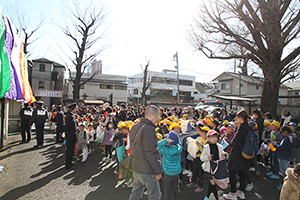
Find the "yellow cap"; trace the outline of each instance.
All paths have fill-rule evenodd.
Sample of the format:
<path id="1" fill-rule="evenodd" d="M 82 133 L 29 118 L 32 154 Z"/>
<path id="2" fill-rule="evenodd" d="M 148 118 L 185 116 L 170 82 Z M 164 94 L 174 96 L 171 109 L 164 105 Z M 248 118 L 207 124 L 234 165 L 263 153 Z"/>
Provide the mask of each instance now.
<path id="1" fill-rule="evenodd" d="M 228 123 L 230 122 L 227 120 L 223 120 L 225 121 L 221 124 L 224 125 Z"/>
<path id="2" fill-rule="evenodd" d="M 278 121 L 274 121 L 270 124 L 275 126 L 279 128 L 280 128 L 280 123 Z"/>
<path id="3" fill-rule="evenodd" d="M 265 120 L 264 123 L 264 127 L 265 127 L 272 124 L 271 123 L 269 120 Z"/>
<path id="4" fill-rule="evenodd" d="M 174 124 L 174 123 L 168 128 L 171 130 L 172 130 L 176 127 L 180 128 L 182 127 L 178 124 Z"/>
<path id="5" fill-rule="evenodd" d="M 201 127 L 200 129 L 208 132 L 208 131 L 212 130 L 208 127 L 204 126 L 205 127 Z"/>

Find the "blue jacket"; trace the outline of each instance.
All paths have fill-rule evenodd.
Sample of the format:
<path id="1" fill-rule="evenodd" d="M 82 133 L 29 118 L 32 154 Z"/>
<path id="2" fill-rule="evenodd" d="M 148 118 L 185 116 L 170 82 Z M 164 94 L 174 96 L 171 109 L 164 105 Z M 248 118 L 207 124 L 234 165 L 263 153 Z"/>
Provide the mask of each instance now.
<path id="1" fill-rule="evenodd" d="M 274 145 L 274 146 L 277 150 L 277 157 L 281 159 L 290 161 L 292 157 L 292 150 L 295 145 L 296 142 L 294 137 L 293 136 L 289 136 L 284 138 L 279 145 Z"/>
<path id="2" fill-rule="evenodd" d="M 159 141 L 158 144 L 159 151 L 163 156 L 163 164 L 162 162 L 163 169 L 165 174 L 169 176 L 176 176 L 180 174 L 181 172 L 181 155 L 182 149 L 180 141 L 177 145 L 171 146 L 173 145 L 168 145 L 168 143 L 166 139 Z"/>

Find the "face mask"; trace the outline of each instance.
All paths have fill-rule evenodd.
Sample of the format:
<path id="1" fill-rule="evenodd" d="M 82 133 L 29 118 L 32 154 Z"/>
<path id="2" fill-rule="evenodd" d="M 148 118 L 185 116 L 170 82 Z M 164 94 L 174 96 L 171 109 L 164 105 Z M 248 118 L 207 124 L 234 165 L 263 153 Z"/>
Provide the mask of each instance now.
<path id="1" fill-rule="evenodd" d="M 111 125 L 109 125 L 108 128 L 111 129 L 114 127 Z"/>
<path id="2" fill-rule="evenodd" d="M 254 115 L 252 115 L 252 119 L 256 119 L 257 117 Z"/>

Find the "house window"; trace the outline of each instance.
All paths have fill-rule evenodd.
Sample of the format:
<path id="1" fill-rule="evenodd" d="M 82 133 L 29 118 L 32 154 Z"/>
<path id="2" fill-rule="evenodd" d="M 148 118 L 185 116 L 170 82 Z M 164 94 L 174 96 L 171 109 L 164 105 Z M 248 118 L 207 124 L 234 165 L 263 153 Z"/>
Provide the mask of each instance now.
<path id="1" fill-rule="evenodd" d="M 113 89 L 113 85 L 105 84 L 100 84 L 100 89 Z"/>
<path id="2" fill-rule="evenodd" d="M 240 86 L 241 88 L 245 85 L 241 83 Z"/>
<path id="3" fill-rule="evenodd" d="M 259 90 L 259 86 L 256 86 L 256 90 Z"/>
<path id="4" fill-rule="evenodd" d="M 40 71 L 44 72 L 45 70 L 45 65 L 44 64 L 40 64 L 39 67 L 39 71 Z"/>
<path id="5" fill-rule="evenodd" d="M 39 89 L 44 89 L 45 86 L 45 82 L 43 81 L 39 81 Z"/>
<path id="6" fill-rule="evenodd" d="M 84 89 L 84 84 L 82 84 L 81 86 L 80 84 L 80 89 Z"/>
<path id="7" fill-rule="evenodd" d="M 138 93 L 139 95 L 139 90 L 138 89 L 134 89 L 133 92 L 133 94 L 137 95 Z"/>
<path id="8" fill-rule="evenodd" d="M 230 88 L 229 83 L 222 83 L 221 85 L 221 89 L 224 90 L 229 90 Z"/>
<path id="9" fill-rule="evenodd" d="M 127 90 L 127 86 L 125 85 L 115 85 L 115 90 Z"/>

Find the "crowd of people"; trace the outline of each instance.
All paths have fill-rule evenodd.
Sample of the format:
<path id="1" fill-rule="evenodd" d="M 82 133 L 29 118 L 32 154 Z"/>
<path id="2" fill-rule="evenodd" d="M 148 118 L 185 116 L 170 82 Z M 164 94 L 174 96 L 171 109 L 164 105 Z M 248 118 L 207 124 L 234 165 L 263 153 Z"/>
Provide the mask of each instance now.
<path id="1" fill-rule="evenodd" d="M 101 148 L 104 155 L 103 162 L 117 162 L 116 173 L 120 179 L 126 179 L 125 184 L 133 189 L 128 199 L 133 200 L 140 199 L 145 194 L 151 199 L 161 199 L 162 194 L 159 181 L 163 180 L 163 195 L 166 200 L 178 198 L 178 186 L 183 183 L 183 176 L 189 176 L 191 181 L 185 185 L 196 193 L 205 192 L 205 200 L 209 200 L 211 195 L 218 199 L 218 188 L 227 189 L 230 184 L 230 192 L 222 195 L 224 199 L 246 199 L 245 194 L 253 189 L 254 185 L 248 171 L 254 171 L 257 176 L 261 176 L 258 165 L 265 167 L 270 171 L 266 174 L 272 179 L 282 179 L 282 183 L 278 187 L 281 192 L 280 199 L 300 199 L 300 133 L 297 129 L 298 125 L 292 121 L 291 114 L 285 109 L 278 120 L 269 113 L 261 113 L 258 108 L 249 113 L 244 109 L 236 113 L 232 109 L 228 114 L 226 109 L 222 108 L 220 112 L 215 110 L 210 114 L 204 109 L 195 110 L 192 106 L 181 108 L 158 108 L 154 106 L 142 106 L 134 107 L 123 104 L 111 107 L 108 102 L 100 106 L 91 106 L 72 104 L 67 106 L 61 105 L 54 106 L 50 109 L 43 108 L 43 101 L 38 101 L 34 110 L 28 104 L 24 104 L 24 108 L 20 111 L 22 143 L 31 141 L 30 128 L 35 122 L 37 138 L 37 148 L 43 147 L 44 123 L 48 117 L 51 122 L 56 124 L 56 143 L 63 143 L 66 147 L 66 169 L 74 169 L 74 162 L 88 162 L 88 156 L 96 148 Z M 122 162 L 131 156 L 130 169 L 125 168 Z M 204 184 L 208 184 L 207 191 L 203 191 Z"/>

